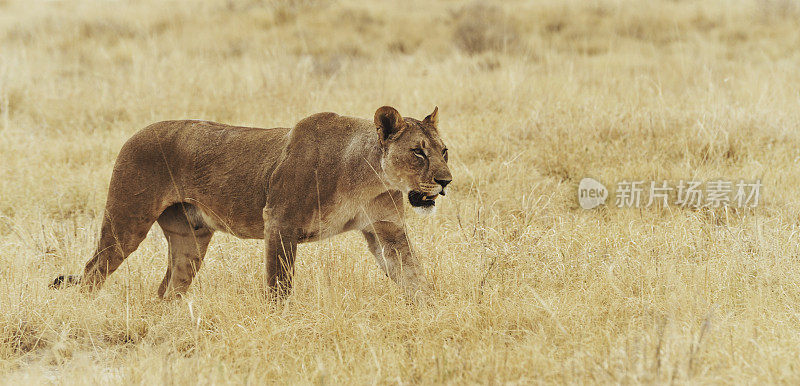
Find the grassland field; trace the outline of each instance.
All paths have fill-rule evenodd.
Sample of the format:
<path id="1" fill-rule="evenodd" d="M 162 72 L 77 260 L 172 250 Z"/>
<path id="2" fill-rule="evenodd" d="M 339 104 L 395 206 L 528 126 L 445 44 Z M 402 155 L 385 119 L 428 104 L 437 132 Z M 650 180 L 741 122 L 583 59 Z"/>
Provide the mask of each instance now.
<path id="1" fill-rule="evenodd" d="M 557 383 L 622 384 L 797 383 L 800 379 L 800 187 L 800 3 L 794 0 L 407 1 L 300 0 L 270 1 L 1 1 L 0 6 L 0 383 L 251 384 L 508 384 Z M 369 119 L 381 105 L 393 105 L 404 115 L 422 118 L 438 104 L 441 133 L 448 145 L 454 181 L 436 216 L 422 217 L 408 211 L 408 230 L 435 291 L 432 307 L 417 307 L 379 270 L 358 233 L 300 245 L 293 296 L 277 307 L 266 303 L 257 290 L 263 273 L 263 242 L 216 234 L 198 278 L 185 298 L 165 303 L 154 294 L 166 267 L 167 243 L 157 226 L 98 293 L 47 288 L 56 274 L 80 272 L 94 250 L 114 159 L 124 141 L 139 129 L 158 120 L 194 118 L 261 127 L 289 126 L 312 113 L 327 111 Z M 592 177 L 609 185 L 625 180 L 761 180 L 761 198 L 756 208 L 602 207 L 584 211 L 575 195 L 581 178 Z"/>

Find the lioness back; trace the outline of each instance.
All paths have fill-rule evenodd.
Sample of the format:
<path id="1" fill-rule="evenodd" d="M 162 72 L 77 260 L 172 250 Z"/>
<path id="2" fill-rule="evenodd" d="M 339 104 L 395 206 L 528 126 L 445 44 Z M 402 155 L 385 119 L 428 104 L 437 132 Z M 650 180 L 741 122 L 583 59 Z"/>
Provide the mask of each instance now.
<path id="1" fill-rule="evenodd" d="M 136 133 L 123 146 L 117 159 L 109 190 L 109 200 L 134 194 L 144 194 L 160 197 L 159 201 L 153 204 L 165 207 L 180 202 L 188 202 L 200 208 L 209 220 L 223 230 L 245 238 L 262 238 L 263 221 L 262 214 L 269 177 L 287 141 L 288 128 L 267 129 L 233 126 L 207 121 L 179 120 L 160 122 L 150 125 Z M 124 192 L 114 191 L 122 189 L 141 190 L 145 192 Z"/>

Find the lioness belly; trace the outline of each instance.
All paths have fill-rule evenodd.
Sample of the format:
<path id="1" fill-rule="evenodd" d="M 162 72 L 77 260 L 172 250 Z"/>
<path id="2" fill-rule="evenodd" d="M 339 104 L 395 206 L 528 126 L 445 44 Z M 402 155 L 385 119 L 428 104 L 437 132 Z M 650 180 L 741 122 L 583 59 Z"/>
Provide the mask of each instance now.
<path id="1" fill-rule="evenodd" d="M 198 216 L 202 221 L 203 225 L 211 230 L 225 232 L 244 239 L 263 239 L 264 235 L 264 224 L 260 219 L 256 220 L 248 217 L 235 217 L 223 219 L 208 210 L 197 209 Z"/>

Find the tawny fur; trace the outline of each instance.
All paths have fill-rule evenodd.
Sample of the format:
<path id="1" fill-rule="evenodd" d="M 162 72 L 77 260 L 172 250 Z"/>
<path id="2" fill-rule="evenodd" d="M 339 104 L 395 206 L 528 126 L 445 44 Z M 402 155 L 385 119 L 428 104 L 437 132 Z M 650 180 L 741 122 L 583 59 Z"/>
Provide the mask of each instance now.
<path id="1" fill-rule="evenodd" d="M 327 113 L 315 114 L 302 120 L 292 128 L 267 129 L 231 126 L 207 121 L 169 121 L 156 123 L 141 130 L 124 144 L 114 166 L 97 250 L 86 266 L 82 278 L 59 276 L 54 285 L 80 282 L 87 289 L 98 288 L 138 246 L 156 221 L 160 225 L 169 243 L 168 270 L 158 290 L 159 296 L 170 297 L 185 293 L 201 265 L 209 243 L 215 231 L 227 232 L 242 238 L 265 239 L 266 284 L 271 294 L 285 295 L 291 288 L 291 276 L 297 243 L 317 240 L 352 230 L 362 232 L 379 266 L 412 297 L 427 292 L 427 287 L 404 230 L 403 200 L 410 190 L 435 197 L 451 179 L 445 148 L 437 129 L 437 109 L 422 121 L 401 117 L 394 108 L 386 106 L 377 110 L 373 121 Z"/>

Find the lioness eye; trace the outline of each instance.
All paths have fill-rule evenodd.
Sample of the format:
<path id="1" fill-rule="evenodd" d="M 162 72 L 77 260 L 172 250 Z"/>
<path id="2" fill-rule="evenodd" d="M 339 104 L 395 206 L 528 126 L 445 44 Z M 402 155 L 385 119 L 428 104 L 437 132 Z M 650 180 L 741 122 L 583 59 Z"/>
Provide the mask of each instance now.
<path id="1" fill-rule="evenodd" d="M 424 158 L 425 156 L 424 151 L 420 148 L 414 148 L 416 149 L 412 149 L 412 151 L 417 157 Z"/>
<path id="2" fill-rule="evenodd" d="M 443 151 L 443 156 L 446 162 L 448 159 L 448 150 L 446 147 Z"/>

